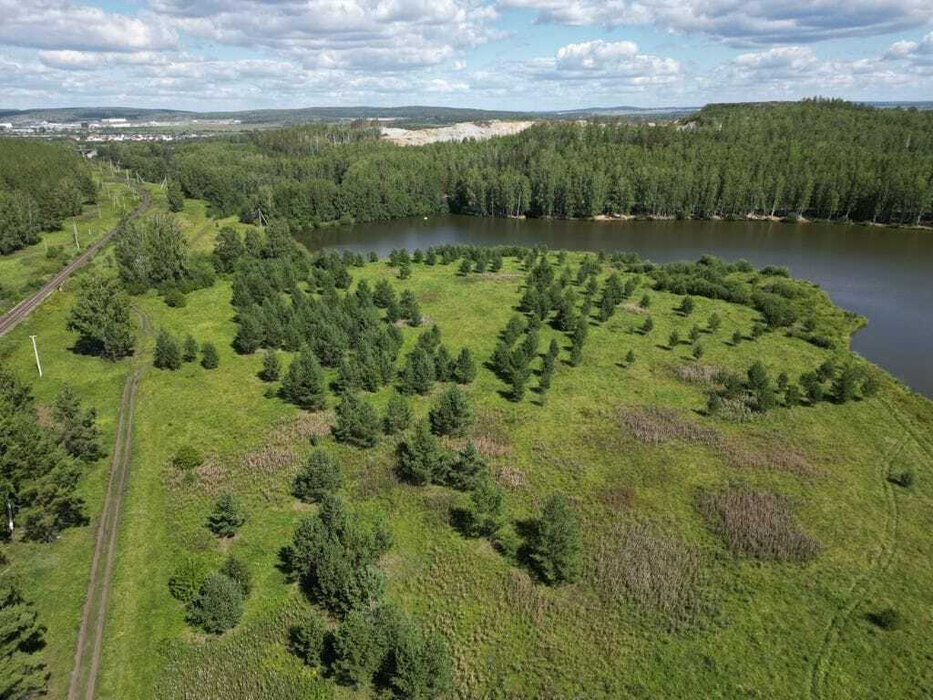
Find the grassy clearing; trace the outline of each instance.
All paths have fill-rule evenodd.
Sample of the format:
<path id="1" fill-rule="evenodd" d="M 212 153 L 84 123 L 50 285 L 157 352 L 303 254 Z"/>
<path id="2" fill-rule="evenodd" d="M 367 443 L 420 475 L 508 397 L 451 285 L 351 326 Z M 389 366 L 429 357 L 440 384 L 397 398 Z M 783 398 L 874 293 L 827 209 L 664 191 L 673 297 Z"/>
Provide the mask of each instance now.
<path id="1" fill-rule="evenodd" d="M 0 314 L 7 311 L 42 285 L 79 253 L 75 246 L 74 227 L 78 232 L 78 242 L 82 250 L 114 227 L 119 221 L 124 212 L 131 211 L 137 202 L 134 190 L 119 175 L 101 167 L 95 171 L 94 176 L 99 187 L 97 204 L 86 206 L 82 214 L 65 220 L 59 230 L 43 233 L 41 242 L 0 258 Z"/>
<path id="2" fill-rule="evenodd" d="M 580 367 L 566 365 L 566 337 L 542 328 L 541 346 L 558 337 L 563 350 L 547 401 L 531 391 L 520 405 L 505 399 L 506 386 L 484 367 L 466 390 L 478 416 L 472 431 L 507 493 L 510 520 L 528 519 L 551 493 L 564 492 L 583 521 L 587 563 L 580 583 L 548 589 L 482 539 L 464 539 L 451 524 L 450 511 L 467 497 L 445 488 L 403 485 L 394 475 L 394 441 L 384 439 L 374 450 L 351 449 L 322 438 L 346 471 L 348 500 L 356 507 L 386 514 L 396 542 L 381 564 L 389 576 L 389 598 L 449 639 L 461 697 L 586 697 L 799 696 L 808 693 L 816 663 L 829 664 L 823 689 L 828 697 L 901 696 L 931 683 L 923 650 L 933 643 L 927 611 L 933 604 L 929 518 L 933 497 L 933 405 L 885 376 L 876 398 L 845 404 L 774 410 L 745 424 L 704 417 L 707 366 L 744 370 L 757 359 L 793 378 L 845 350 L 829 351 L 776 332 L 732 346 L 733 331 L 748 333 L 757 315 L 751 308 L 699 298 L 691 318 L 677 315 L 678 295 L 650 291 L 655 330 L 647 336 L 635 332 L 645 317 L 637 308 L 621 309 L 607 323 L 592 326 Z M 264 394 L 260 355 L 238 357 L 230 347 L 235 330 L 229 280 L 189 295 L 187 307 L 171 309 L 153 292 L 135 300 L 153 325 L 217 344 L 221 366 L 212 372 L 192 363 L 175 372 L 149 370 L 139 389 L 133 457 L 98 688 L 102 697 L 307 697 L 321 690 L 317 678 L 285 651 L 284 626 L 308 604 L 275 566 L 278 551 L 307 512 L 288 492 L 291 480 L 314 435 L 326 432 L 328 413 L 309 415 Z M 521 263 L 508 259 L 500 274 L 458 277 L 455 266 L 414 266 L 413 277 L 403 283 L 383 261 L 352 271 L 356 279 L 390 279 L 397 290 L 410 288 L 452 352 L 468 346 L 479 362 L 488 358 L 520 295 Z M 695 506 L 699 492 L 720 492 L 737 482 L 792 502 L 794 523 L 823 549 L 807 563 L 782 563 L 735 556 Z M 90 557 L 92 529 L 83 527 L 49 547 L 16 545 L 10 558 L 29 581 L 48 633 L 54 697 L 65 687 Z M 113 365 L 69 352 L 73 337 L 63 330 L 68 291 L 55 297 L 0 344 L 0 353 L 24 374 L 32 370 L 28 334 L 38 333 L 50 375 L 35 386 L 40 399 L 49 401 L 65 377 L 101 412 L 103 433 L 109 437 L 127 363 Z M 169 596 L 167 582 L 180 557 L 193 556 L 216 568 L 230 550 L 247 562 L 256 581 L 240 626 L 218 639 L 206 639 L 185 626 L 183 606 Z M 237 537 L 222 547 L 203 526 L 213 499 L 229 490 L 244 503 L 249 517 Z M 715 311 L 723 319 L 719 331 L 702 335 L 706 354 L 698 364 L 686 343 L 669 350 L 666 340 L 675 328 L 683 336 Z M 187 202 L 184 214 L 193 248 L 209 250 L 217 223 L 207 219 L 201 202 Z M 209 457 L 190 479 L 169 464 L 178 448 L 189 443 Z M 902 612 L 898 630 L 880 630 L 864 616 L 889 605 Z M 83 484 L 92 516 L 101 498 L 105 458 Z M 919 477 L 910 491 L 887 484 L 887 475 L 910 466 Z M 825 646 L 826 630 L 836 618 L 841 630 L 837 642 Z M 425 416 L 432 398 L 415 398 L 415 415 Z M 391 393 L 385 390 L 365 397 L 381 408 Z M 414 344 L 418 330 L 405 328 L 406 349 Z M 631 348 L 638 358 L 630 367 L 622 360 Z M 364 695 L 338 686 L 337 696 Z"/>

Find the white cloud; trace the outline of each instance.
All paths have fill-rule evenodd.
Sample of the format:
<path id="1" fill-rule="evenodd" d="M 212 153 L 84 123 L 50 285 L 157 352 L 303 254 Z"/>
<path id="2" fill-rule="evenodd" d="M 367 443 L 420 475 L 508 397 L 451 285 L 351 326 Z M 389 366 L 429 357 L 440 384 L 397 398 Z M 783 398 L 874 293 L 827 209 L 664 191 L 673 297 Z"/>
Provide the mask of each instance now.
<path id="1" fill-rule="evenodd" d="M 598 81 L 601 85 L 630 86 L 641 86 L 668 83 L 678 78 L 681 72 L 680 63 L 673 59 L 640 53 L 636 43 L 629 41 L 614 41 L 595 40 L 587 42 L 566 45 L 558 50 L 555 57 L 537 59 L 526 63 L 525 70 L 532 78 L 556 81 Z"/>
<path id="2" fill-rule="evenodd" d="M 177 35 L 156 16 L 133 17 L 106 12 L 98 8 L 75 4 L 66 0 L 0 0 L 0 44 L 56 50 L 125 51 L 156 50 L 178 46 Z"/>
<path id="3" fill-rule="evenodd" d="M 735 44 L 805 43 L 837 38 L 875 35 L 921 27 L 933 20 L 933 4 L 928 0 L 727 0 L 501 0 L 501 6 L 507 8 L 524 8 L 536 11 L 538 22 L 583 26 L 589 25 L 611 27 L 639 25 L 650 25 L 680 33 L 705 35 Z"/>

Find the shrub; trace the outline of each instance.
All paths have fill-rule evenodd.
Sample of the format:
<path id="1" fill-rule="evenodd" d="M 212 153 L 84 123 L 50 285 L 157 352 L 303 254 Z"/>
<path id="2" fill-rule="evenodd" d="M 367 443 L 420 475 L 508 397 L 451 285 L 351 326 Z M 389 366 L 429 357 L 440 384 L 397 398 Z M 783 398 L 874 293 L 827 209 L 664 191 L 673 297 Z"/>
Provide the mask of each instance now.
<path id="1" fill-rule="evenodd" d="M 550 584 L 575 581 L 580 575 L 582 559 L 582 540 L 579 523 L 567 506 L 565 496 L 557 494 L 548 499 L 536 524 L 529 546 L 529 558 L 542 580 Z"/>
<path id="2" fill-rule="evenodd" d="M 627 353 L 625 357 L 625 361 L 626 365 L 631 365 L 635 363 L 636 357 L 634 350 L 630 349 Z"/>
<path id="3" fill-rule="evenodd" d="M 433 433 L 439 435 L 458 436 L 463 435 L 467 428 L 472 424 L 473 414 L 469 403 L 463 391 L 456 386 L 451 386 L 439 396 L 438 400 L 429 412 L 429 419 Z"/>
<path id="4" fill-rule="evenodd" d="M 164 292 L 163 299 L 167 306 L 174 308 L 182 308 L 186 306 L 187 302 L 186 295 L 181 290 L 176 287 L 171 287 Z"/>
<path id="5" fill-rule="evenodd" d="M 914 484 L 916 479 L 914 471 L 909 468 L 890 475 L 888 480 L 906 489 L 911 488 Z"/>
<path id="6" fill-rule="evenodd" d="M 194 362 L 197 358 L 199 347 L 197 342 L 191 334 L 187 334 L 183 343 L 182 350 L 182 358 L 184 362 Z"/>
<path id="7" fill-rule="evenodd" d="M 871 612 L 867 614 L 867 618 L 871 623 L 880 628 L 886 630 L 894 630 L 901 626 L 901 616 L 898 611 L 891 607 L 887 607 L 880 610 Z"/>
<path id="8" fill-rule="evenodd" d="M 432 481 L 441 482 L 445 479 L 449 460 L 424 421 L 415 426 L 414 435 L 401 444 L 399 450 L 399 473 L 402 478 L 416 484 L 425 484 Z"/>
<path id="9" fill-rule="evenodd" d="M 189 444 L 180 447 L 172 459 L 172 463 L 175 468 L 182 470 L 186 470 L 195 469 L 203 463 L 203 456 L 201 452 Z"/>
<path id="10" fill-rule="evenodd" d="M 252 578 L 249 569 L 245 563 L 241 560 L 230 554 L 219 571 L 236 583 L 243 597 L 247 597 L 251 591 L 252 585 Z"/>
<path id="11" fill-rule="evenodd" d="M 187 604 L 195 599 L 207 575 L 207 569 L 201 561 L 192 557 L 184 557 L 176 566 L 168 582 L 170 594 L 176 599 Z"/>
<path id="12" fill-rule="evenodd" d="M 343 481 L 342 471 L 336 461 L 327 453 L 320 449 L 313 452 L 295 477 L 293 484 L 293 494 L 304 502 L 317 502 L 323 499 L 325 494 L 334 493 L 342 487 Z"/>
<path id="13" fill-rule="evenodd" d="M 317 667 L 321 665 L 321 659 L 327 633 L 327 627 L 320 615 L 312 612 L 301 622 L 291 627 L 289 631 L 289 649 L 308 666 Z"/>
<path id="14" fill-rule="evenodd" d="M 794 521 L 788 501 L 783 497 L 772 492 L 755 490 L 745 484 L 731 486 L 721 491 L 701 492 L 698 501 L 698 507 L 711 529 L 722 537 L 730 551 L 735 554 L 769 560 L 786 561 L 806 561 L 816 556 L 820 549 L 819 543 L 801 530 Z"/>
<path id="15" fill-rule="evenodd" d="M 222 573 L 213 573 L 205 579 L 196 598 L 192 601 L 189 607 L 189 621 L 194 624 L 213 634 L 219 634 L 235 626 L 240 620 L 243 610 L 243 596 L 237 583 Z"/>
<path id="16" fill-rule="evenodd" d="M 341 681 L 358 686 L 368 684 L 378 669 L 382 666 L 389 649 L 391 636 L 390 624 L 384 608 L 375 611 L 351 610 L 336 631 L 333 643 L 335 660 L 333 666 L 335 674 Z"/>
<path id="17" fill-rule="evenodd" d="M 205 342 L 201 347 L 202 356 L 201 365 L 206 369 L 216 369 L 219 364 L 219 358 L 217 350 L 213 343 L 209 342 Z"/>
<path id="18" fill-rule="evenodd" d="M 677 309 L 682 315 L 687 316 L 693 313 L 695 307 L 695 303 L 694 299 L 690 296 L 685 296 Z"/>
<path id="19" fill-rule="evenodd" d="M 501 487 L 488 477 L 476 479 L 470 494 L 470 503 L 467 510 L 467 521 L 466 526 L 469 534 L 473 536 L 482 537 L 494 536 L 504 524 L 503 514 L 504 496 Z"/>
<path id="20" fill-rule="evenodd" d="M 154 367 L 161 369 L 176 370 L 181 366 L 182 362 L 181 352 L 177 340 L 164 328 L 158 332 L 156 339 L 156 344 L 154 352 Z"/>
<path id="21" fill-rule="evenodd" d="M 228 493 L 219 497 L 207 519 L 207 526 L 215 535 L 226 538 L 233 537 L 245 521 L 245 515 L 240 506 L 233 496 Z"/>

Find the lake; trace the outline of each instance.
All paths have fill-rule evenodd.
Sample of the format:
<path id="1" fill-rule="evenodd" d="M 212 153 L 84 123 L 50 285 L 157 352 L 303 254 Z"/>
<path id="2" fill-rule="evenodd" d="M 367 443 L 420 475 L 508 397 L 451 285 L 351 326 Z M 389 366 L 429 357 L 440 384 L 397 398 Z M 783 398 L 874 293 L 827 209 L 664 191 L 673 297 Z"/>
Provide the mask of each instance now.
<path id="1" fill-rule="evenodd" d="M 506 245 L 532 246 L 543 243 L 553 249 L 632 251 L 656 262 L 696 259 L 708 253 L 730 261 L 745 258 L 757 266 L 778 265 L 789 267 L 793 276 L 817 282 L 838 305 L 867 317 L 869 324 L 852 338 L 852 349 L 885 368 L 921 394 L 933 398 L 933 232 L 840 224 L 700 221 L 631 221 L 621 222 L 517 220 L 442 215 L 428 220 L 410 219 L 356 225 L 308 233 L 299 239 L 312 250 L 331 247 L 366 252 L 373 250 L 383 256 L 394 248 L 423 249 L 441 244 Z"/>

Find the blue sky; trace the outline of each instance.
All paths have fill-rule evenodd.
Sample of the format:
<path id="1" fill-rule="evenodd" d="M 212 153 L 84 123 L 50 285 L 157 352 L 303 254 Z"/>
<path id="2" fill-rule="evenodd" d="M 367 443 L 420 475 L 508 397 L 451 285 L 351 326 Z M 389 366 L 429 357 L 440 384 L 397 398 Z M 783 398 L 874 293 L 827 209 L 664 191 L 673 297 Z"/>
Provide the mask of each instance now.
<path id="1" fill-rule="evenodd" d="M 645 106 L 696 105 L 717 101 L 788 99 L 817 95 L 863 100 L 933 100 L 933 0 L 379 0 L 0 0 L 0 108 L 112 105 L 211 110 L 334 105 L 397 105 L 424 104 L 523 110 L 625 105 Z"/>

